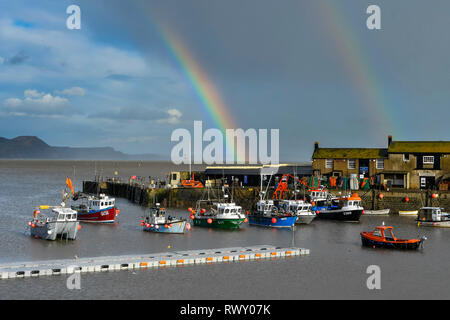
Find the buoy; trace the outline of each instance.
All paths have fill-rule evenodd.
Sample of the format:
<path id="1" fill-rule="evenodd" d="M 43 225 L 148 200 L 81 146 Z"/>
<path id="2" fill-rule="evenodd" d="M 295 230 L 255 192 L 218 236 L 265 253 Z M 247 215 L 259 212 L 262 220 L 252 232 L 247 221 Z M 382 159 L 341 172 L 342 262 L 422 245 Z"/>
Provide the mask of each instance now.
<path id="1" fill-rule="evenodd" d="M 34 235 L 36 236 L 33 238 L 38 239 L 38 235 Z"/>
<path id="2" fill-rule="evenodd" d="M 409 197 L 405 197 L 404 201 L 405 199 L 405 202 L 409 202 Z"/>
<path id="3" fill-rule="evenodd" d="M 190 207 L 191 208 L 188 208 L 189 213 L 190 212 L 194 209 Z"/>
<path id="4" fill-rule="evenodd" d="M 212 224 L 212 219 L 210 218 L 208 218 L 207 221 L 208 224 Z"/>
<path id="5" fill-rule="evenodd" d="M 318 210 L 316 210 L 316 214 L 319 214 L 321 212 Z"/>
<path id="6" fill-rule="evenodd" d="M 35 228 L 35 224 L 33 222 L 31 225 L 32 228 Z"/>
<path id="7" fill-rule="evenodd" d="M 190 230 L 191 228 L 191 226 L 188 222 L 186 225 L 186 230 Z"/>
<path id="8" fill-rule="evenodd" d="M 249 220 L 246 218 L 242 221 L 245 223 Z"/>
<path id="9" fill-rule="evenodd" d="M 245 212 L 247 216 L 248 214 L 249 216 L 249 211 L 248 210 Z"/>
<path id="10" fill-rule="evenodd" d="M 433 199 L 438 197 L 438 194 L 434 193 L 430 196 L 433 198 Z"/>
<path id="11" fill-rule="evenodd" d="M 381 198 L 382 200 L 384 196 L 381 192 L 379 195 L 380 200 Z"/>
<path id="12" fill-rule="evenodd" d="M 169 228 L 172 228 L 174 226 L 171 224 L 169 224 Z"/>
<path id="13" fill-rule="evenodd" d="M 206 212 L 206 210 L 205 209 L 201 209 L 200 212 L 201 214 L 202 212 L 202 214 Z"/>
<path id="14" fill-rule="evenodd" d="M 163 226 L 166 228 L 168 228 L 168 225 L 166 224 Z"/>
<path id="15" fill-rule="evenodd" d="M 274 225 L 277 221 L 277 219 L 276 218 L 272 218 L 272 220 L 271 220 Z"/>
<path id="16" fill-rule="evenodd" d="M 78 230 L 82 230 L 80 229 L 82 228 L 80 224 L 79 224 L 77 228 Z"/>
<path id="17" fill-rule="evenodd" d="M 194 218 L 195 218 L 193 214 L 191 214 L 190 217 L 190 219 L 194 220 Z"/>
<path id="18" fill-rule="evenodd" d="M 28 225 L 31 226 L 31 224 L 33 223 L 29 222 Z"/>
<path id="19" fill-rule="evenodd" d="M 144 222 L 141 222 L 141 226 L 144 226 Z"/>
<path id="20" fill-rule="evenodd" d="M 363 210 L 362 213 L 363 216 L 365 214 L 365 210 Z"/>

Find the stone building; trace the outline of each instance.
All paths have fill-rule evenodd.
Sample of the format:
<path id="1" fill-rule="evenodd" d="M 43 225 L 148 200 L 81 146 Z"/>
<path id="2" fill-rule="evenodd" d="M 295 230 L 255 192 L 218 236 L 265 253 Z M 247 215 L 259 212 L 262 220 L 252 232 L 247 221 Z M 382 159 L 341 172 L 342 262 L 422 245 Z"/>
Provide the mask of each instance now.
<path id="1" fill-rule="evenodd" d="M 422 189 L 447 188 L 450 180 L 450 141 L 422 141 L 418 142 L 408 141 L 393 141 L 389 135 L 387 148 L 320 148 L 318 142 L 315 143 L 312 159 L 312 165 L 313 173 L 317 176 L 339 176 L 348 177 L 355 173 L 358 178 L 370 177 L 375 183 L 387 188 Z"/>

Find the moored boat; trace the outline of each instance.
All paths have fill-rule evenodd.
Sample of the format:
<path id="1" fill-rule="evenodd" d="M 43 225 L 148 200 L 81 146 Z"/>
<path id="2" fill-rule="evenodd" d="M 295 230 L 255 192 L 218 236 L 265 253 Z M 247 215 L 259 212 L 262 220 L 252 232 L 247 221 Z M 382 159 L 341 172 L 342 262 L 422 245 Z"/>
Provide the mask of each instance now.
<path id="1" fill-rule="evenodd" d="M 215 228 L 234 229 L 239 228 L 242 223 L 248 221 L 245 215 L 242 211 L 242 207 L 237 205 L 233 202 L 229 203 L 225 202 L 212 202 L 212 206 L 208 209 L 202 207 L 202 205 L 211 203 L 211 201 L 204 201 L 200 200 L 197 204 L 197 209 L 190 209 L 190 215 L 194 226 Z"/>
<path id="2" fill-rule="evenodd" d="M 364 213 L 364 209 L 361 205 L 361 199 L 358 194 L 355 194 L 338 198 L 334 198 L 329 201 L 327 207 L 320 206 L 316 206 L 318 205 L 313 203 L 313 210 L 315 210 L 317 215 L 317 219 L 326 219 L 343 221 L 352 222 L 358 222 L 360 218 Z"/>
<path id="3" fill-rule="evenodd" d="M 411 211 L 399 211 L 398 214 L 402 216 L 417 216 L 418 214 L 418 210 L 413 210 Z"/>
<path id="4" fill-rule="evenodd" d="M 297 216 L 296 224 L 310 224 L 316 217 L 316 213 L 312 209 L 312 205 L 308 203 L 303 200 L 282 200 L 280 206 L 280 207 L 284 209 L 284 212 L 289 213 L 294 216 Z"/>
<path id="5" fill-rule="evenodd" d="M 30 233 L 32 237 L 48 240 L 56 240 L 57 238 L 75 240 L 79 229 L 80 229 L 79 223 L 77 220 L 77 212 L 69 208 L 64 207 L 64 201 L 61 206 L 54 206 L 42 205 L 34 211 L 33 219 L 28 224 L 30 228 Z M 42 213 L 41 210 L 48 210 L 48 213 Z"/>
<path id="6" fill-rule="evenodd" d="M 393 227 L 384 225 L 382 226 L 378 226 L 371 232 L 360 232 L 362 244 L 369 247 L 388 248 L 398 249 L 413 250 L 418 248 L 423 242 L 427 238 L 423 237 L 419 239 L 399 239 L 394 236 L 392 231 Z"/>
<path id="7" fill-rule="evenodd" d="M 267 227 L 280 228 L 289 228 L 293 227 L 299 217 L 288 212 L 286 213 L 282 208 L 280 211 L 280 200 L 266 200 L 260 199 L 257 204 L 255 211 L 248 215 L 249 225 L 254 225 Z"/>
<path id="8" fill-rule="evenodd" d="M 86 201 L 78 205 L 73 205 L 72 209 L 78 212 L 78 220 L 83 222 L 104 223 L 113 223 L 120 212 L 120 210 L 116 207 L 115 203 L 115 199 L 109 197 L 104 194 L 94 195 L 86 195 L 78 193 L 74 199 L 76 200 L 81 199 Z"/>
<path id="9" fill-rule="evenodd" d="M 147 215 L 141 220 L 141 226 L 143 227 L 143 231 L 153 232 L 160 233 L 175 233 L 182 234 L 189 230 L 190 230 L 190 224 L 186 220 L 186 219 L 168 216 L 165 209 L 160 207 L 159 202 L 155 206 L 150 208 Z"/>
<path id="10" fill-rule="evenodd" d="M 444 227 L 450 227 L 450 214 L 442 211 L 445 209 L 438 207 L 424 207 L 419 210 L 417 219 L 415 220 L 418 222 L 418 226 Z"/>
<path id="11" fill-rule="evenodd" d="M 390 209 L 381 209 L 379 210 L 365 210 L 364 215 L 375 215 L 379 216 L 380 215 L 389 215 L 390 211 Z"/>

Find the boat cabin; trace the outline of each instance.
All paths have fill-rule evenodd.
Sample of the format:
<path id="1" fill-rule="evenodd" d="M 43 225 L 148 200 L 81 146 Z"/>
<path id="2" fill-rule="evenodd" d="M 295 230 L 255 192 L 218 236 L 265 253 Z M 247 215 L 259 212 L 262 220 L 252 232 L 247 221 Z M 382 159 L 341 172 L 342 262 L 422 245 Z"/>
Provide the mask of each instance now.
<path id="1" fill-rule="evenodd" d="M 310 211 L 312 210 L 312 205 L 302 200 L 285 200 L 281 203 L 280 207 L 281 209 L 282 207 L 285 212 L 293 213 L 297 213 L 301 212 Z"/>
<path id="2" fill-rule="evenodd" d="M 241 214 L 242 210 L 242 206 L 238 206 L 234 203 L 214 203 L 212 208 L 211 211 L 219 215 Z"/>
<path id="3" fill-rule="evenodd" d="M 274 209 L 275 208 L 273 200 L 259 200 L 257 204 L 257 212 L 264 215 L 271 216 Z"/>
<path id="4" fill-rule="evenodd" d="M 54 214 L 54 220 L 57 221 L 77 221 L 77 212 L 71 209 L 72 208 L 60 207 L 53 207 L 51 209 Z"/>
<path id="5" fill-rule="evenodd" d="M 443 212 L 443 208 L 435 207 L 424 207 L 419 210 L 417 220 L 420 221 L 431 221 L 435 222 L 446 220 L 450 220 L 448 214 Z"/>
<path id="6" fill-rule="evenodd" d="M 389 226 L 377 226 L 373 232 L 373 236 L 377 237 L 390 241 L 395 241 L 397 240 L 393 234 L 393 227 Z"/>
<path id="7" fill-rule="evenodd" d="M 361 207 L 361 202 L 362 200 L 357 193 L 356 195 L 356 193 L 351 196 L 347 197 L 337 198 L 332 200 L 332 206 L 335 206 L 340 209 L 346 207 Z"/>
<path id="8" fill-rule="evenodd" d="M 310 197 L 311 201 L 322 200 L 326 200 L 329 194 L 327 190 L 323 190 L 322 189 L 318 190 L 312 190 L 310 194 Z"/>
<path id="9" fill-rule="evenodd" d="M 88 200 L 88 207 L 92 210 L 103 210 L 111 208 L 115 206 L 115 199 L 109 197 L 104 194 L 100 194 L 99 197 L 89 197 Z"/>

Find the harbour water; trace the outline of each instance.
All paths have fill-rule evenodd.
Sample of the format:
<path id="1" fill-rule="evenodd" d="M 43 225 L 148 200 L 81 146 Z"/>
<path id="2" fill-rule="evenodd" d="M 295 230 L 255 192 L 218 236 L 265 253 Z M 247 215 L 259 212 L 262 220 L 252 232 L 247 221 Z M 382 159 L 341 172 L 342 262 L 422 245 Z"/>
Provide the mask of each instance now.
<path id="1" fill-rule="evenodd" d="M 81 274 L 81 289 L 69 290 L 66 285 L 67 276 L 0 280 L 0 299 L 138 299 L 392 299 L 450 299 L 448 268 L 450 264 L 450 229 L 418 228 L 412 217 L 391 216 L 387 217 L 363 216 L 359 224 L 317 220 L 308 225 L 297 226 L 295 231 L 256 227 L 246 224 L 239 230 L 221 230 L 195 227 L 186 235 L 149 233 L 141 231 L 140 221 L 145 209 L 124 199 L 116 199 L 120 211 L 118 221 L 112 225 L 83 224 L 76 241 L 45 241 L 31 238 L 27 232 L 27 224 L 35 207 L 41 204 L 58 204 L 66 176 L 71 176 L 76 190 L 80 190 L 82 180 L 91 178 L 97 173 L 111 177 L 116 170 L 121 177 L 134 175 L 164 178 L 169 170 L 187 170 L 168 163 L 134 162 L 50 161 L 0 161 L 0 263 L 7 262 L 54 259 L 163 252 L 174 250 L 202 249 L 267 244 L 278 246 L 296 246 L 311 249 L 310 255 L 271 260 L 249 261 L 214 264 Z M 359 232 L 371 229 L 383 222 L 394 227 L 394 233 L 399 237 L 427 236 L 424 247 L 416 251 L 397 251 L 362 247 Z M 381 290 L 368 290 L 366 283 L 369 276 L 366 272 L 369 265 L 378 265 L 381 271 Z M 168 210 L 171 215 L 187 217 L 187 210 Z"/>

